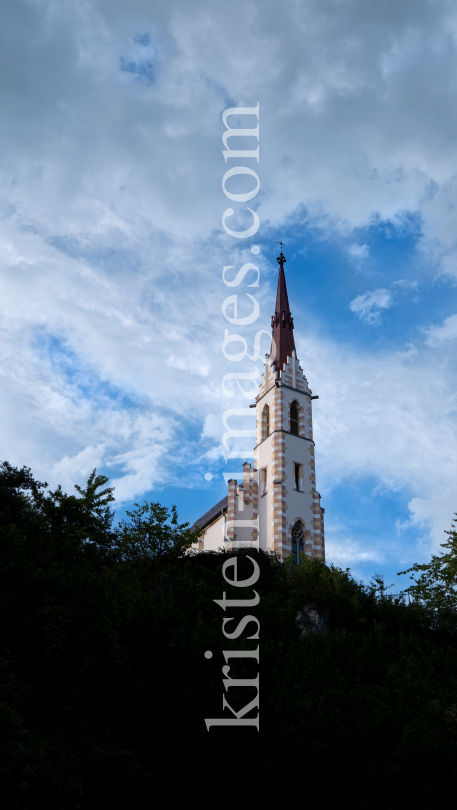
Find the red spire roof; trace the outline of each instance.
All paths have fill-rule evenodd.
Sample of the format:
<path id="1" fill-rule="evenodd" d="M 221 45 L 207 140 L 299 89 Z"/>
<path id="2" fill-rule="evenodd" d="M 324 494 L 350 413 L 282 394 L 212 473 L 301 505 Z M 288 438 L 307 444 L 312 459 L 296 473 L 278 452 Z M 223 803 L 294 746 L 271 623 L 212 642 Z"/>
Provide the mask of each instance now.
<path id="1" fill-rule="evenodd" d="M 293 333 L 294 325 L 289 306 L 287 290 L 284 269 L 284 264 L 286 260 L 281 250 L 280 256 L 276 258 L 280 266 L 278 283 L 275 313 L 271 321 L 272 331 L 272 343 L 270 355 L 275 363 L 276 370 L 279 371 L 283 369 L 283 365 L 295 350 L 295 345 Z"/>

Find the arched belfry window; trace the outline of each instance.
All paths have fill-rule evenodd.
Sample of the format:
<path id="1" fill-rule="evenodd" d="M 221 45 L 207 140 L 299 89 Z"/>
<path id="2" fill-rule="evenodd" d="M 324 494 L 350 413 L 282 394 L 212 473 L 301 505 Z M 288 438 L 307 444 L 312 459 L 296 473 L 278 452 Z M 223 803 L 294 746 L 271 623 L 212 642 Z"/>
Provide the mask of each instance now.
<path id="1" fill-rule="evenodd" d="M 265 405 L 263 409 L 262 416 L 262 440 L 268 437 L 270 433 L 270 415 L 269 406 Z"/>
<path id="2" fill-rule="evenodd" d="M 301 521 L 296 521 L 292 529 L 292 557 L 295 562 L 302 563 L 304 555 L 304 527 Z"/>
<path id="3" fill-rule="evenodd" d="M 298 405 L 296 401 L 293 401 L 290 406 L 290 432 L 294 435 L 299 435 L 299 418 Z"/>

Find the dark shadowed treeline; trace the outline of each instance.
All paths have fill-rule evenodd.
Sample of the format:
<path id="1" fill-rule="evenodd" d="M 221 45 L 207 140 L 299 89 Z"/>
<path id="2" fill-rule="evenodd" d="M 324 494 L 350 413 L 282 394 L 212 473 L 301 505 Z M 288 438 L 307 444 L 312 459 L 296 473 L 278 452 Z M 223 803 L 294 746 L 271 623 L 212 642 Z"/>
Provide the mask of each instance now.
<path id="1" fill-rule="evenodd" d="M 229 586 L 221 574 L 228 553 L 184 554 L 196 537 L 175 515 L 157 504 L 138 505 L 121 526 L 113 527 L 112 494 L 105 477 L 92 474 L 85 488 L 72 497 L 34 481 L 29 469 L 18 470 L 5 463 L 0 469 L 1 612 L 0 743 L 1 792 L 7 807 L 25 810 L 40 808 L 142 807 L 197 801 L 204 806 L 241 806 L 248 799 L 281 808 L 356 808 L 438 807 L 445 790 L 452 796 L 457 775 L 457 637 L 452 606 L 443 611 L 425 601 L 407 605 L 387 595 L 378 579 L 370 588 L 354 581 L 349 573 L 312 559 L 296 567 L 261 552 L 237 551 L 239 579 L 252 575 L 251 554 L 262 569 L 255 587 L 261 600 L 255 608 L 221 608 L 213 599 L 254 597 L 254 589 Z M 253 650 L 260 649 L 260 732 L 252 728 L 205 728 L 204 719 L 232 715 L 222 708 L 224 649 Z M 296 612 L 310 603 L 329 619 L 326 634 L 302 633 Z M 252 622 L 237 640 L 223 638 L 222 617 L 235 617 L 225 628 L 232 633 L 239 619 L 250 612 L 260 621 L 259 641 L 246 638 L 256 631 Z M 225 697 L 237 712 L 256 695 L 255 687 L 230 687 Z M 231 660 L 230 678 L 254 678 L 258 670 L 255 659 Z M 207 649 L 215 654 L 208 661 L 203 655 Z"/>

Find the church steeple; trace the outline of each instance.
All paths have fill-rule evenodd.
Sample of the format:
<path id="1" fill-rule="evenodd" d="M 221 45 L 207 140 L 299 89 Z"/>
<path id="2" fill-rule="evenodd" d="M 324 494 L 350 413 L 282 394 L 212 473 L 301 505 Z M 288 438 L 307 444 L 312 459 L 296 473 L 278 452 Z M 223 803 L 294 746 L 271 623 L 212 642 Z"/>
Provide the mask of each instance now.
<path id="1" fill-rule="evenodd" d="M 282 252 L 283 244 L 281 240 L 281 252 L 277 260 L 279 264 L 279 273 L 275 313 L 271 318 L 272 336 L 272 344 L 270 354 L 275 363 L 276 370 L 281 371 L 288 357 L 292 357 L 292 352 L 295 351 L 295 345 L 293 331 L 294 325 L 289 306 L 287 290 L 284 269 L 284 264 L 286 260 Z"/>
<path id="2" fill-rule="evenodd" d="M 276 552 L 283 561 L 290 556 L 296 564 L 306 557 L 314 557 L 325 561 L 324 511 L 320 504 L 320 496 L 316 489 L 314 445 L 312 422 L 312 401 L 318 397 L 313 396 L 296 354 L 292 318 L 289 306 L 284 269 L 285 259 L 280 241 L 279 274 L 275 313 L 272 319 L 272 351 L 265 357 L 264 370 L 255 400 L 256 430 L 254 451 L 233 451 L 229 456 L 254 458 L 254 465 L 247 461 L 243 465 L 242 482 L 236 472 L 225 474 L 228 479 L 228 495 L 194 524 L 204 530 L 204 536 L 198 545 L 199 551 L 223 549 L 230 550 L 245 546 Z M 224 447 L 229 438 L 251 433 L 243 430 L 227 430 L 223 437 Z M 246 413 L 241 409 L 226 411 L 233 415 Z"/>

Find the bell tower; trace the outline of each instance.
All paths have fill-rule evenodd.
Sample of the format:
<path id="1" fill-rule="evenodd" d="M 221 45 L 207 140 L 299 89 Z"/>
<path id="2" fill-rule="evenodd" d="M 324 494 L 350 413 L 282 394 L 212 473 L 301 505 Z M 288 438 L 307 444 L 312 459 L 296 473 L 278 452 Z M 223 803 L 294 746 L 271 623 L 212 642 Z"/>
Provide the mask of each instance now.
<path id="1" fill-rule="evenodd" d="M 275 312 L 272 318 L 272 342 L 270 354 L 266 356 L 260 388 L 256 400 L 256 432 L 255 465 L 258 472 L 259 489 L 258 493 L 259 547 L 275 550 L 283 560 L 291 554 L 298 563 L 300 554 L 325 559 L 324 528 L 324 511 L 320 505 L 320 495 L 316 490 L 314 448 L 312 421 L 312 402 L 313 396 L 297 357 L 293 332 L 294 326 L 289 305 L 284 268 L 286 261 L 280 245 L 279 273 Z"/>
<path id="2" fill-rule="evenodd" d="M 270 354 L 265 356 L 264 370 L 255 404 L 256 414 L 256 439 L 254 468 L 247 462 L 243 465 L 243 481 L 228 480 L 228 493 L 223 499 L 194 524 L 205 531 L 198 545 L 199 550 L 253 546 L 276 551 L 282 560 L 291 555 L 299 563 L 301 556 L 317 557 L 325 562 L 324 511 L 320 504 L 320 496 L 316 489 L 314 447 L 312 420 L 312 400 L 318 397 L 313 396 L 296 354 L 293 319 L 290 311 L 284 270 L 285 258 L 282 252 L 278 258 L 279 273 L 275 312 L 272 318 L 272 341 Z"/>

